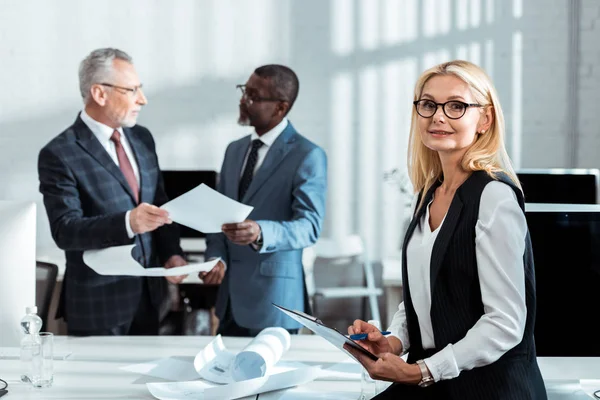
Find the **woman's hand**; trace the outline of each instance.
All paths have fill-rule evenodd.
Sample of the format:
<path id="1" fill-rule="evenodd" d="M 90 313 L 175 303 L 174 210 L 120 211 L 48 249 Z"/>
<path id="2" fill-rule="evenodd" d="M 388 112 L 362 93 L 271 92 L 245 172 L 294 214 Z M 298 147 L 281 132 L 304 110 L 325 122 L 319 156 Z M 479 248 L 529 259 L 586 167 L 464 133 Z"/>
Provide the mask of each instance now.
<path id="1" fill-rule="evenodd" d="M 379 354 L 379 358 L 376 362 L 358 350 L 353 348 L 347 344 L 344 344 L 344 349 L 351 353 L 363 366 L 368 372 L 371 378 L 378 380 L 396 382 L 407 384 L 417 384 L 422 380 L 422 375 L 419 366 L 415 364 L 407 364 L 401 357 L 391 353 L 385 353 Z"/>
<path id="2" fill-rule="evenodd" d="M 393 353 L 394 351 L 388 339 L 382 335 L 380 330 L 376 327 L 361 320 L 355 320 L 353 324 L 348 327 L 348 335 L 367 333 L 368 335 L 367 339 L 355 341 L 360 345 L 375 355 L 383 353 Z"/>

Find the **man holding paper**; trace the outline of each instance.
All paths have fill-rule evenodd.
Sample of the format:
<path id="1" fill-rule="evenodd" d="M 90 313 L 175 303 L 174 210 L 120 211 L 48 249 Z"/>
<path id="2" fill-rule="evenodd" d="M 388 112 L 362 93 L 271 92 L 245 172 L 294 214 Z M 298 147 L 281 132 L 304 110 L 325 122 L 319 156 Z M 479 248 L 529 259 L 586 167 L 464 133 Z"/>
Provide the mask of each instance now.
<path id="1" fill-rule="evenodd" d="M 241 92 L 239 124 L 255 127 L 253 133 L 231 143 L 226 151 L 217 189 L 220 193 L 255 208 L 244 222 L 223 225 L 221 233 L 207 235 L 206 258 L 220 257 L 223 261 L 208 272 L 199 275 L 207 283 L 222 283 L 217 297 L 216 312 L 221 321 L 217 332 L 227 336 L 256 336 L 263 328 L 275 326 L 296 332 L 301 325 L 277 310 L 272 303 L 303 311 L 307 302 L 302 262 L 302 250 L 316 242 L 320 233 L 325 210 L 327 182 L 327 160 L 324 150 L 298 133 L 286 117 L 298 94 L 299 84 L 297 76 L 290 68 L 280 65 L 266 65 L 256 69 L 245 85 L 237 85 Z"/>
<path id="2" fill-rule="evenodd" d="M 73 335 L 119 335 L 134 334 L 149 335 L 158 333 L 160 307 L 167 293 L 167 281 L 163 278 L 99 275 L 84 263 L 82 252 L 135 243 L 133 257 L 145 268 L 163 266 L 167 268 L 185 265 L 177 228 L 172 225 L 167 212 L 157 208 L 168 200 L 164 190 L 153 138 L 147 129 L 136 124 L 138 113 L 147 102 L 130 56 L 116 48 L 96 49 L 82 61 L 79 71 L 79 84 L 85 106 L 72 125 L 46 145 L 39 154 L 38 167 L 40 187 L 55 243 L 66 252 L 66 268 L 57 318 L 63 316 L 68 323 L 68 334 Z M 167 277 L 175 284 L 185 277 Z"/>

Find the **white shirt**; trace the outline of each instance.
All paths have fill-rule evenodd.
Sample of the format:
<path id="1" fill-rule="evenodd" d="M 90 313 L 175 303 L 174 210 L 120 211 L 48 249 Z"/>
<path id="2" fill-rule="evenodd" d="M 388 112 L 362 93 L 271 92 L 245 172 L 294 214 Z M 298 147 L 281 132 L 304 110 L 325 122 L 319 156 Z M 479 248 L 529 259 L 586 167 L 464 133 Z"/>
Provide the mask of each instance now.
<path id="1" fill-rule="evenodd" d="M 463 371 L 493 363 L 522 340 L 526 321 L 525 279 L 523 259 L 527 229 L 526 219 L 516 199 L 516 195 L 508 185 L 493 180 L 484 188 L 481 198 L 478 219 L 475 229 L 476 235 L 475 244 L 478 273 L 484 310 L 484 314 L 468 332 L 465 337 L 454 344 L 450 344 L 432 356 L 424 360 L 435 381 L 455 378 Z M 436 347 L 430 315 L 431 303 L 430 276 L 430 263 L 433 246 L 443 222 L 434 232 L 429 229 L 429 204 L 424 216 L 414 231 L 407 248 L 407 269 L 413 305 L 418 318 L 423 348 L 428 349 Z M 404 353 L 410 348 L 404 303 L 401 303 L 388 330 L 402 342 Z"/>
<path id="2" fill-rule="evenodd" d="M 251 144 L 254 139 L 259 139 L 263 144 L 258 150 L 258 156 L 257 161 L 253 173 L 254 176 L 262 164 L 265 158 L 268 151 L 278 137 L 285 129 L 288 125 L 288 121 L 287 118 L 283 118 L 281 122 L 270 130 L 261 136 L 259 136 L 255 131 L 251 135 Z M 251 150 L 251 145 L 246 153 L 240 176 L 242 176 Z"/>
<path id="3" fill-rule="evenodd" d="M 80 115 L 81 119 L 85 123 L 108 153 L 117 166 L 119 166 L 118 158 L 115 145 L 110 139 L 115 129 L 101 123 L 95 120 L 86 113 L 85 109 L 83 109 Z M 125 135 L 124 135 L 122 127 L 116 129 L 120 134 L 120 141 L 127 156 L 131 164 L 139 188 L 140 185 L 140 177 L 139 170 L 136 159 Z M 133 238 L 135 234 L 132 230 L 129 217 L 131 210 L 125 214 L 125 225 L 129 238 Z"/>

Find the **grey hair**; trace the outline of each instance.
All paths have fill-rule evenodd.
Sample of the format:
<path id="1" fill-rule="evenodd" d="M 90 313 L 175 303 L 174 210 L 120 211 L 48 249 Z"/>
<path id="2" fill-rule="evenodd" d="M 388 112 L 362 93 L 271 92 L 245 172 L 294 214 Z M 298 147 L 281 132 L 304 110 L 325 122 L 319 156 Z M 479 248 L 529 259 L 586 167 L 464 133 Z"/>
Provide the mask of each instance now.
<path id="1" fill-rule="evenodd" d="M 103 83 L 109 79 L 112 73 L 113 65 L 113 61 L 117 59 L 125 61 L 129 63 L 133 63 L 132 57 L 123 51 L 113 48 L 103 48 L 92 51 L 81 63 L 79 67 L 79 83 L 81 95 L 85 104 L 87 104 L 91 97 L 91 88 L 93 84 Z"/>

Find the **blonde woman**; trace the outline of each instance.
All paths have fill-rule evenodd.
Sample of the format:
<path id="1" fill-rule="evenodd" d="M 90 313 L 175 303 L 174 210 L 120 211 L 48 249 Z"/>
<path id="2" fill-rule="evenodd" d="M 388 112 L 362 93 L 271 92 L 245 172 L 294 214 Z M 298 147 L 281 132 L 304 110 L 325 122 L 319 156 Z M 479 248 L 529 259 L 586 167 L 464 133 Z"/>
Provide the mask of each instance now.
<path id="1" fill-rule="evenodd" d="M 464 61 L 452 61 L 434 67 L 424 72 L 416 84 L 409 147 L 409 169 L 416 194 L 414 216 L 405 236 L 403 248 L 403 270 L 404 298 L 390 325 L 391 336 L 385 337 L 373 326 L 357 319 L 348 329 L 350 334 L 368 333 L 368 339 L 362 342 L 363 346 L 380 357 L 376 362 L 350 349 L 375 379 L 396 382 L 376 399 L 547 399 L 545 388 L 537 363 L 534 340 L 535 290 L 533 257 L 524 211 L 523 194 L 504 146 L 505 123 L 498 97 L 489 77 L 477 65 Z M 400 356 L 406 353 L 408 357 L 406 363 Z"/>

